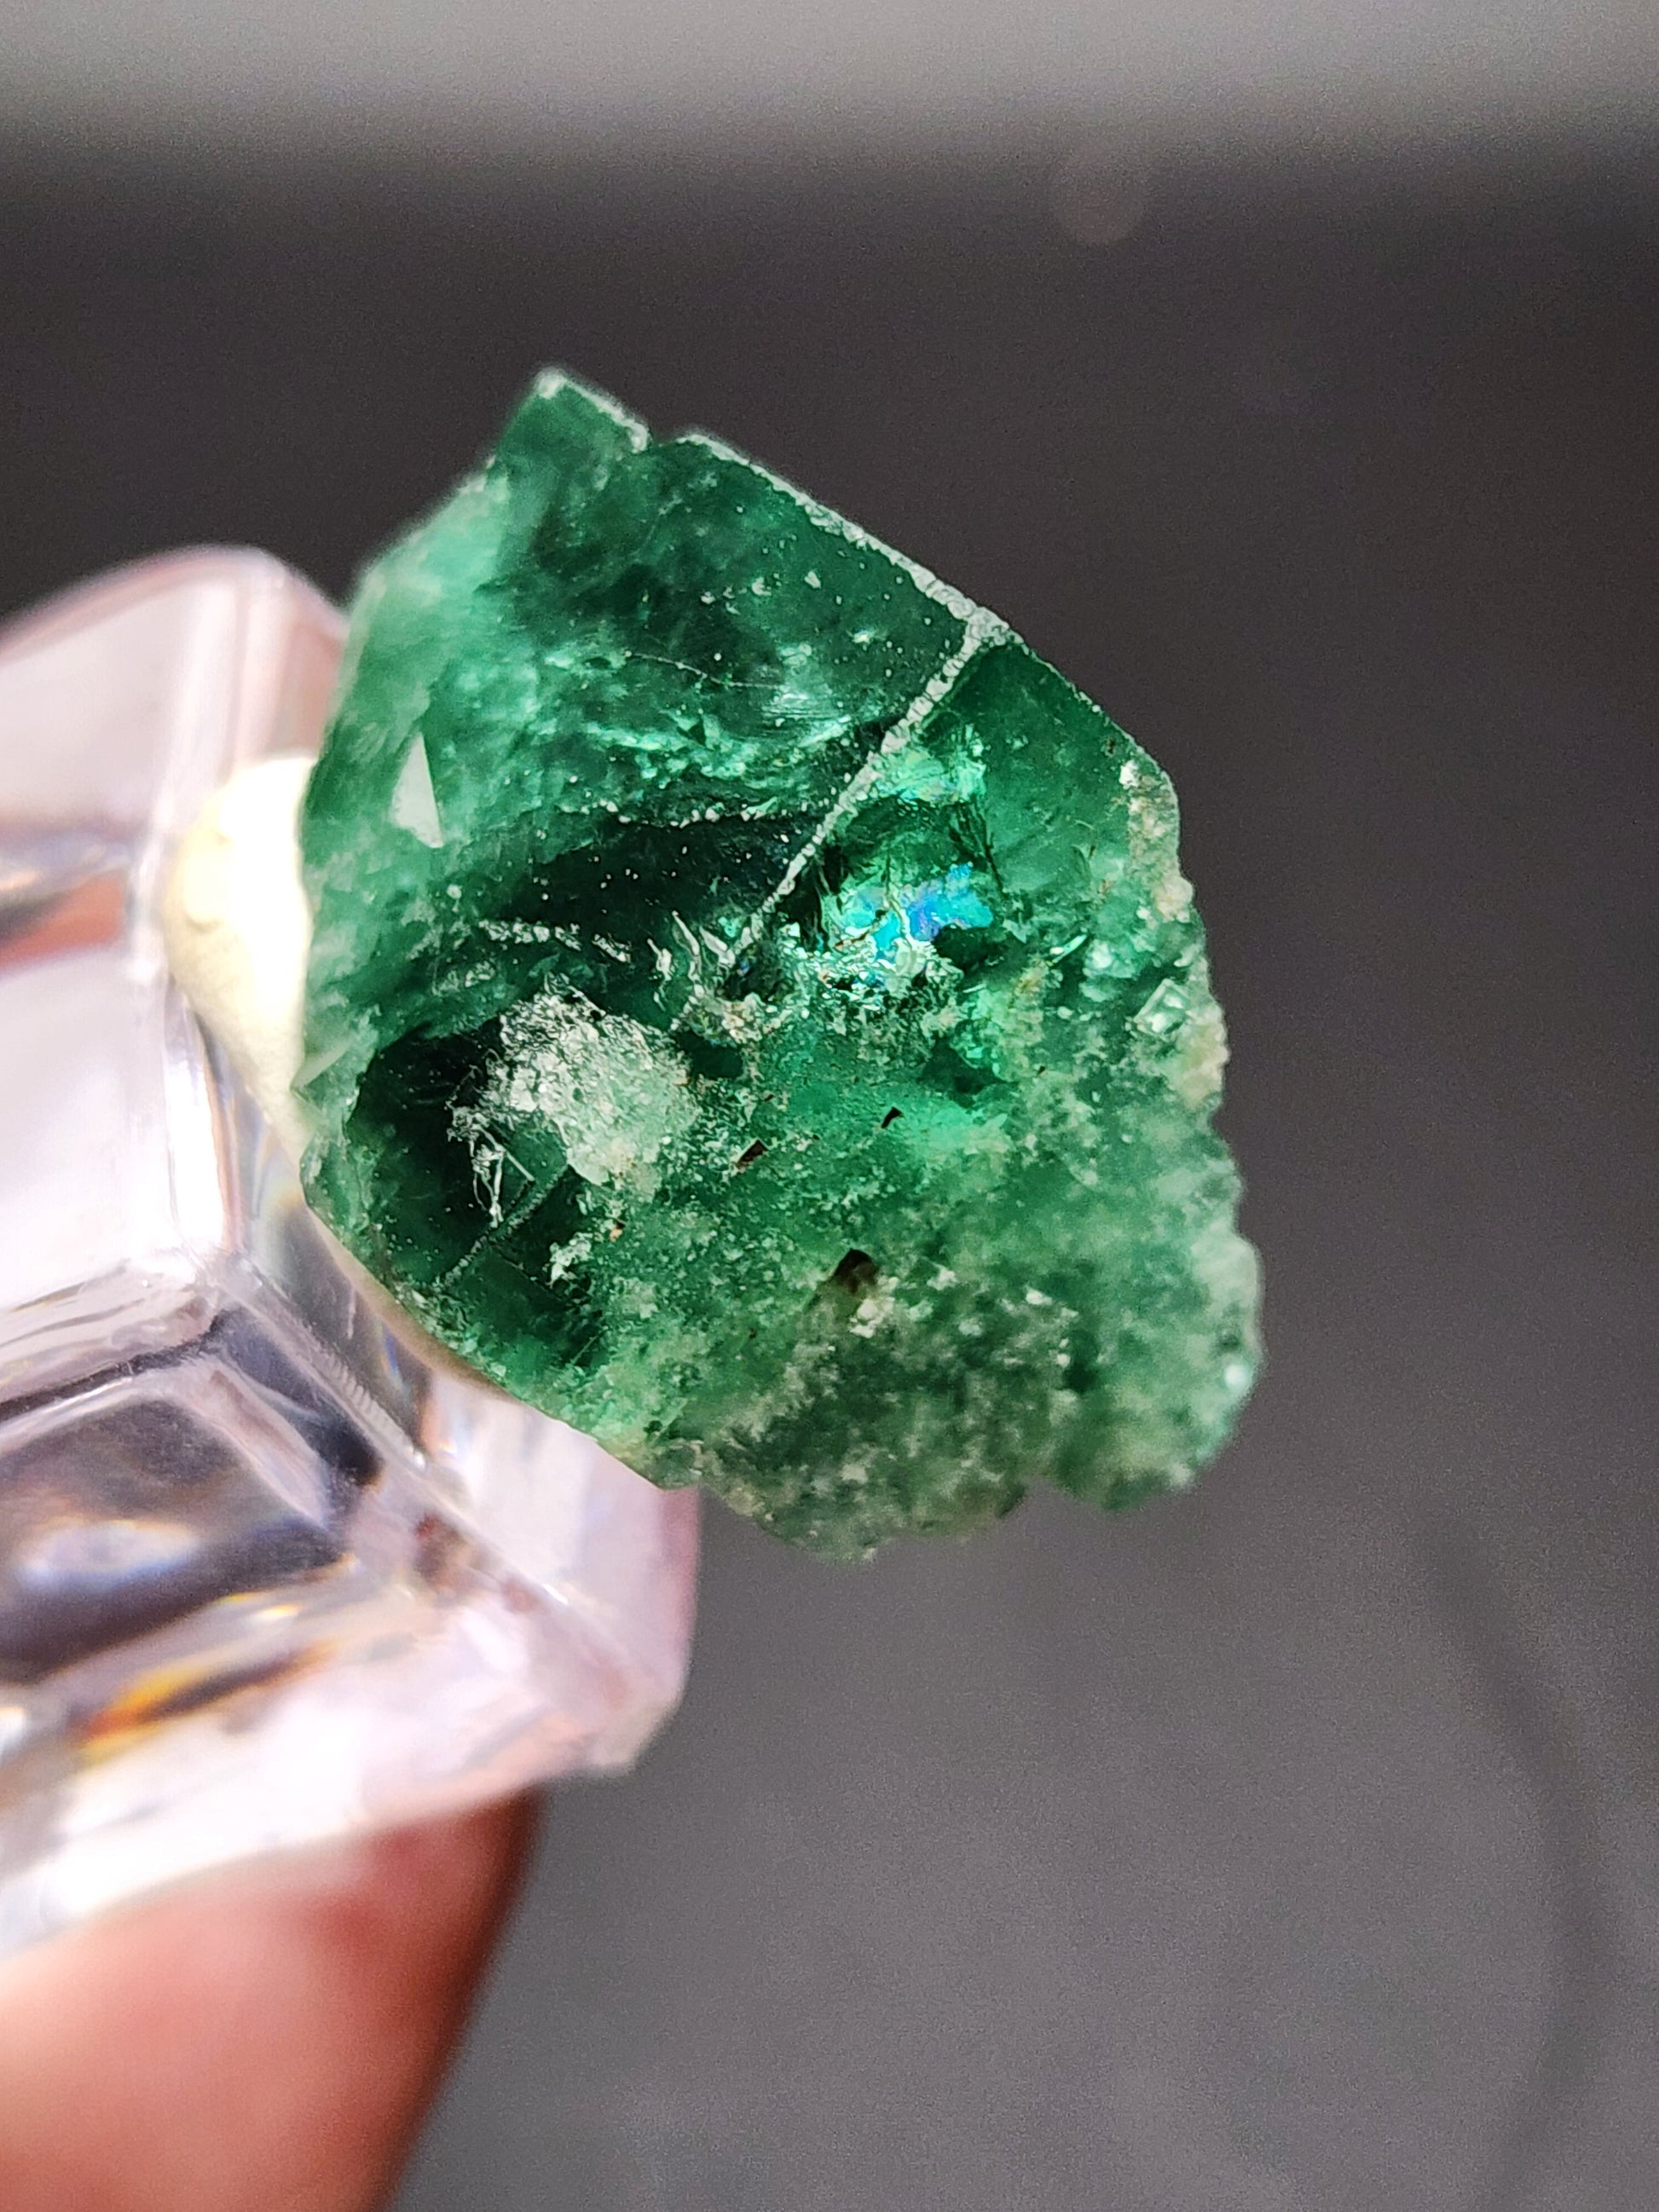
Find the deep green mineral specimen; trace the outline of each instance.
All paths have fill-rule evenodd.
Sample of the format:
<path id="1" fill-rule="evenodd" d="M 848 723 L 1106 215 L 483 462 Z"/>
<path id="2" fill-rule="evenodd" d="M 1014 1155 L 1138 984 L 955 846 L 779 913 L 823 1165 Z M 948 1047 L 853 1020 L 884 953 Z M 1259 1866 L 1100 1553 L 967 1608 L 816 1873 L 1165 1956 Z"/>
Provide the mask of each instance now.
<path id="1" fill-rule="evenodd" d="M 355 606 L 343 691 L 305 806 L 304 852 L 316 916 L 303 1091 L 316 1121 L 306 1176 L 313 1203 L 375 1275 L 463 1358 L 665 1485 L 700 1480 L 785 1537 L 849 1555 L 908 1528 L 955 1528 L 1007 1510 L 1036 1474 L 1108 1504 L 1184 1481 L 1223 1443 L 1255 1366 L 1255 1256 L 1235 1231 L 1235 1170 L 1211 1127 L 1224 1049 L 1165 775 L 1121 730 L 985 611 L 708 437 L 658 439 L 605 398 L 553 373 L 536 383 L 488 463 L 368 570 Z"/>

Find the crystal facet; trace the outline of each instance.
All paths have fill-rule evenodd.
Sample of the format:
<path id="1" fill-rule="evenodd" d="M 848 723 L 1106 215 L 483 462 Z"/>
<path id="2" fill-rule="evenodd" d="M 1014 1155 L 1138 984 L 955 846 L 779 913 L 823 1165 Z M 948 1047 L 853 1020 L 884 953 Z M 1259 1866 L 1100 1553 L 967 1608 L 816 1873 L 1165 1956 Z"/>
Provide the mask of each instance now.
<path id="1" fill-rule="evenodd" d="M 303 1206 L 294 1168 L 175 986 L 160 929 L 162 885 L 176 841 L 225 778 L 267 756 L 314 750 L 339 653 L 338 617 L 298 580 L 262 556 L 206 554 L 149 563 L 51 606 L 0 640 L 0 1953 L 151 1885 L 245 1854 L 452 1807 L 554 1773 L 625 1763 L 678 1697 L 690 1638 L 695 1549 L 692 1500 L 665 1496 L 568 1430 L 463 1374 L 378 1295 Z"/>
<path id="2" fill-rule="evenodd" d="M 488 463 L 368 570 L 352 617 L 346 686 L 306 801 L 303 842 L 315 908 L 304 1089 L 317 1122 L 307 1175 L 313 1202 L 368 1267 L 464 1358 L 670 1486 L 700 1480 L 787 1538 L 852 1554 L 902 1528 L 958 1527 L 1006 1509 L 1036 1474 L 1109 1504 L 1184 1480 L 1222 1442 L 1255 1370 L 1255 1256 L 1235 1232 L 1236 1174 L 1211 1126 L 1224 1048 L 1165 776 L 1139 748 L 994 617 L 738 454 L 697 434 L 658 441 L 612 403 L 553 372 L 533 387 Z"/>

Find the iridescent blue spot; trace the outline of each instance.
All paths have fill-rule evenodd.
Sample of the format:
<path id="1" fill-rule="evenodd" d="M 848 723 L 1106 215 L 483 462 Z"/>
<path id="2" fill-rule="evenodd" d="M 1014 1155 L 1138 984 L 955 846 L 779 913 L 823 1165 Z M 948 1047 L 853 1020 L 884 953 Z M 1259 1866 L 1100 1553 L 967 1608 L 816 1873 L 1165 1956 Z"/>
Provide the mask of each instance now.
<path id="1" fill-rule="evenodd" d="M 973 890 L 971 864 L 955 865 L 943 878 L 898 890 L 857 885 L 844 893 L 838 905 L 839 933 L 842 944 L 860 943 L 870 957 L 865 978 L 879 982 L 902 981 L 915 972 L 915 960 L 905 958 L 905 947 L 931 945 L 946 927 L 981 928 L 994 920 L 993 909 Z"/>
<path id="2" fill-rule="evenodd" d="M 942 881 L 923 885 L 904 897 L 903 914 L 908 934 L 919 942 L 932 943 L 945 927 L 981 927 L 994 920 L 993 911 L 971 888 L 972 866 L 965 863 L 953 866 Z"/>

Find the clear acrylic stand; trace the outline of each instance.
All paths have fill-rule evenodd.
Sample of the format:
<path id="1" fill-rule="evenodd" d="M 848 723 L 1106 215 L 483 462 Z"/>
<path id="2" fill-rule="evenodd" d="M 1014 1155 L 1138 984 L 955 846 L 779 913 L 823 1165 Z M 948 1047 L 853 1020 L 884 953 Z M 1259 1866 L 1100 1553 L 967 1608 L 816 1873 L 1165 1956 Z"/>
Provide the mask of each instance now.
<path id="1" fill-rule="evenodd" d="M 0 634 L 0 1955 L 123 1899 L 231 1859 L 451 1808 L 551 1776 L 624 1766 L 678 1701 L 695 1605 L 696 1499 L 658 1492 L 575 1433 L 500 1395 L 439 1354 L 343 1255 L 303 1206 L 293 1164 L 169 974 L 159 916 L 177 841 L 231 774 L 271 754 L 315 750 L 341 647 L 340 618 L 302 580 L 261 554 L 209 552 L 161 558 L 82 588 Z"/>

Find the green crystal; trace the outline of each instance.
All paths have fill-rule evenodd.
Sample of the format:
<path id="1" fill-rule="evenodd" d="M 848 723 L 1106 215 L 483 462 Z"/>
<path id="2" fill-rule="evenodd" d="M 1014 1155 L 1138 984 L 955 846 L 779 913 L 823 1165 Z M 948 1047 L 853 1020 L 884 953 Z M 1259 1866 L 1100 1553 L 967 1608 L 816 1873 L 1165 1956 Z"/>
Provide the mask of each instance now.
<path id="1" fill-rule="evenodd" d="M 656 440 L 609 399 L 551 373 L 523 401 L 490 459 L 366 573 L 354 609 L 343 690 L 306 801 L 303 847 L 315 915 L 303 1089 L 318 1130 L 305 1169 L 312 1203 L 371 1271 L 463 1359 L 666 1485 L 702 1481 L 784 1537 L 853 1555 L 903 1529 L 959 1528 L 1008 1510 L 1036 1474 L 1108 1504 L 1182 1482 L 1222 1444 L 1255 1367 L 1255 1261 L 1234 1228 L 1237 1177 L 1211 1124 L 1225 1048 L 1164 775 L 1116 726 L 987 612 L 744 458 L 702 434 Z"/>

